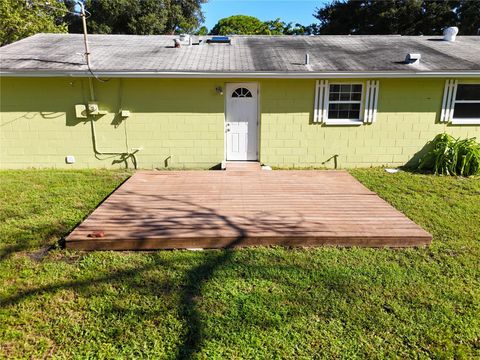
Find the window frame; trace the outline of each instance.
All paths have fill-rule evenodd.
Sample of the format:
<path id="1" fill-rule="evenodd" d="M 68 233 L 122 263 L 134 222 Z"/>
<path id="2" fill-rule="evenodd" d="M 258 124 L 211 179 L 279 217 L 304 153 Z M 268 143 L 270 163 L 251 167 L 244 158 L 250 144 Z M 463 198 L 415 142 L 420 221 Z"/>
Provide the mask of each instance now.
<path id="1" fill-rule="evenodd" d="M 232 98 L 253 98 L 253 94 L 252 93 L 248 88 L 244 87 L 238 87 L 232 92 L 231 97 Z M 236 92 L 239 90 L 240 90 L 240 92 Z M 236 95 L 238 96 L 235 96 Z"/>
<path id="2" fill-rule="evenodd" d="M 451 124 L 456 125 L 480 125 L 480 115 L 476 118 L 456 118 L 454 117 L 455 113 L 455 107 L 457 103 L 461 104 L 462 103 L 476 103 L 480 104 L 480 98 L 477 100 L 456 100 L 458 87 L 462 85 L 476 85 L 480 86 L 480 83 L 460 82 L 455 85 L 456 86 L 454 90 L 452 105 L 452 113 L 453 111 L 452 117 Z"/>
<path id="3" fill-rule="evenodd" d="M 364 102 L 365 92 L 365 84 L 362 82 L 333 82 L 328 84 L 326 91 L 326 99 L 325 103 L 326 113 L 326 118 L 324 123 L 327 125 L 363 125 Z M 336 85 L 361 85 L 361 99 L 352 101 L 353 100 L 344 101 L 340 100 L 330 101 L 330 87 Z M 335 119 L 329 118 L 329 107 L 331 103 L 334 104 L 345 104 L 360 103 L 359 115 L 359 119 Z"/>

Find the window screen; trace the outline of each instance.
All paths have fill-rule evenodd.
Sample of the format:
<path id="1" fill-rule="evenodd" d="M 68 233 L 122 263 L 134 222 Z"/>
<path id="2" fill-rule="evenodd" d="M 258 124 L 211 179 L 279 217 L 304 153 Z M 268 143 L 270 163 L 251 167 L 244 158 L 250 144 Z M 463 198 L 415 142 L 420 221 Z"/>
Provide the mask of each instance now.
<path id="1" fill-rule="evenodd" d="M 357 120 L 360 120 L 360 116 L 362 95 L 362 84 L 331 84 L 329 88 L 329 96 L 328 119 Z"/>
<path id="2" fill-rule="evenodd" d="M 455 99 L 453 119 L 480 119 L 480 84 L 458 84 L 457 91 Z"/>

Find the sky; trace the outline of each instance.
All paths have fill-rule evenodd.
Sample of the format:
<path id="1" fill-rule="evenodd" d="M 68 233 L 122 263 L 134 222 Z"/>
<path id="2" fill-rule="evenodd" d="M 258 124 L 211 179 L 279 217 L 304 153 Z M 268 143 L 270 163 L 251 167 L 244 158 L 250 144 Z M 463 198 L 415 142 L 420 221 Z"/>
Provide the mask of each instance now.
<path id="1" fill-rule="evenodd" d="M 287 23 L 299 23 L 306 25 L 318 22 L 312 15 L 315 9 L 325 3 L 330 2 L 326 0 L 279 0 L 275 1 L 269 0 L 209 0 L 207 3 L 202 5 L 205 17 L 205 26 L 210 29 L 222 18 L 228 17 L 234 15 L 247 15 L 254 16 L 263 21 L 279 18 Z"/>

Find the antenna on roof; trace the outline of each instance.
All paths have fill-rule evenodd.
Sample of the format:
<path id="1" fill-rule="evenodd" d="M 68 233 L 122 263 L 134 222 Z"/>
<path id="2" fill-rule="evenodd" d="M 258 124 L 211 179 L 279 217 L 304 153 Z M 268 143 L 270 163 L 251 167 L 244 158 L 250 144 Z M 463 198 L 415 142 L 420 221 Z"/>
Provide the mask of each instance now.
<path id="1" fill-rule="evenodd" d="M 91 67 L 90 54 L 88 39 L 87 26 L 86 19 L 91 16 L 91 13 L 86 10 L 84 4 L 84 0 L 75 0 L 73 11 L 71 11 L 57 7 L 51 5 L 48 1 L 44 4 L 39 5 L 47 7 L 54 9 L 60 10 L 74 15 L 82 17 L 82 23 L 84 39 L 85 54 L 86 64 L 88 69 L 90 73 L 93 77 L 101 82 L 106 82 L 109 80 L 104 80 L 99 78 L 93 71 Z"/>
<path id="2" fill-rule="evenodd" d="M 78 12 L 78 7 L 80 8 L 79 15 L 82 19 L 83 34 L 85 50 L 85 56 L 87 64 L 87 66 L 90 70 L 91 66 L 90 59 L 90 52 L 89 48 L 88 37 L 86 19 L 86 14 L 84 5 L 81 1 L 77 1 L 76 5 L 75 6 L 74 11 L 77 10 Z"/>
<path id="3" fill-rule="evenodd" d="M 75 4 L 74 11 L 79 16 L 82 18 L 83 36 L 84 40 L 85 54 L 86 63 L 89 71 L 94 78 L 102 82 L 106 82 L 109 80 L 104 80 L 99 78 L 93 71 L 91 67 L 91 61 L 90 57 L 91 53 L 90 52 L 88 40 L 87 25 L 86 21 L 87 17 L 87 14 L 92 15 L 86 11 L 83 2 L 79 0 L 77 0 Z"/>

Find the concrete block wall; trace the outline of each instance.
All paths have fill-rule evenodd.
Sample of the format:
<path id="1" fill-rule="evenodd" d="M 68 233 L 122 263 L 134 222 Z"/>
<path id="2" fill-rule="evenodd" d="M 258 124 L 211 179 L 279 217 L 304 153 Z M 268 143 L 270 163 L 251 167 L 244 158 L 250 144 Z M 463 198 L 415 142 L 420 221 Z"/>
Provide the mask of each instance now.
<path id="1" fill-rule="evenodd" d="M 104 152 L 125 152 L 130 149 L 142 148 L 137 154 L 138 168 L 210 168 L 224 160 L 224 97 L 216 92 L 215 88 L 230 82 L 258 81 L 260 90 L 259 109 L 261 114 L 259 154 L 261 162 L 278 167 L 334 167 L 334 158 L 337 154 L 337 166 L 341 168 L 387 165 L 401 165 L 408 161 L 430 140 L 437 134 L 446 131 L 456 137 L 480 137 L 480 126 L 448 125 L 438 123 L 445 79 L 380 79 L 380 90 L 377 120 L 374 124 L 357 126 L 331 126 L 313 123 L 314 80 L 252 79 L 248 80 L 222 79 L 111 79 L 105 83 L 94 82 L 95 97 L 106 114 L 95 120 L 98 149 Z M 94 155 L 91 126 L 89 119 L 76 119 L 74 112 L 74 104 L 86 104 L 90 98 L 88 80 L 79 78 L 0 78 L 0 168 L 52 167 L 73 168 L 133 166 L 131 161 L 123 162 L 119 156 Z M 122 119 L 117 115 L 121 109 L 131 111 L 129 119 Z M 65 163 L 65 155 L 74 155 L 77 163 L 70 165 Z M 364 82 L 368 79 L 356 79 L 349 81 Z"/>
<path id="2" fill-rule="evenodd" d="M 480 126 L 453 125 L 438 123 L 443 94 L 445 79 L 381 79 L 378 106 L 377 121 L 372 124 L 356 126 L 338 126 L 312 123 L 312 110 L 314 106 L 314 90 L 315 82 L 311 80 L 296 80 L 292 85 L 292 80 L 264 80 L 261 84 L 262 103 L 261 133 L 261 161 L 267 164 L 282 167 L 313 167 L 324 166 L 328 168 L 335 167 L 334 156 L 339 168 L 376 166 L 387 165 L 392 166 L 403 165 L 413 158 L 423 147 L 439 133 L 446 132 L 456 137 L 477 137 L 480 141 Z M 337 83 L 348 82 L 365 83 L 367 79 L 359 79 L 345 80 L 328 80 Z M 471 79 L 464 82 L 476 82 Z"/>
<path id="3" fill-rule="evenodd" d="M 95 119 L 97 147 L 100 152 L 124 152 L 136 148 L 142 149 L 136 154 L 139 167 L 148 169 L 157 168 L 209 168 L 221 163 L 224 155 L 224 98 L 214 91 L 219 82 L 215 80 L 196 80 L 112 79 L 105 83 L 94 82 L 95 98 L 99 103 L 100 109 L 109 112 Z M 91 99 L 87 79 L 45 78 L 36 79 L 16 78 L 1 78 L 0 145 L 0 168 L 55 167 L 83 168 L 94 167 L 124 167 L 126 163 L 122 161 L 120 156 L 104 155 L 94 155 L 91 126 L 89 119 L 76 119 L 74 112 L 74 104 L 85 104 Z M 118 114 L 121 109 L 130 111 L 132 116 L 123 120 Z M 76 163 L 72 165 L 66 164 L 65 155 L 75 155 Z M 133 165 L 129 159 L 128 166 Z"/>

